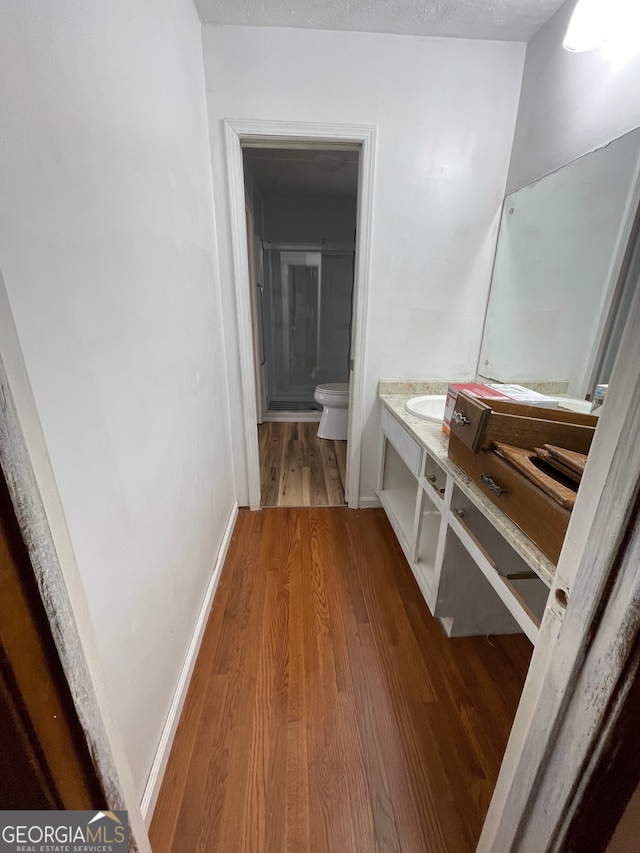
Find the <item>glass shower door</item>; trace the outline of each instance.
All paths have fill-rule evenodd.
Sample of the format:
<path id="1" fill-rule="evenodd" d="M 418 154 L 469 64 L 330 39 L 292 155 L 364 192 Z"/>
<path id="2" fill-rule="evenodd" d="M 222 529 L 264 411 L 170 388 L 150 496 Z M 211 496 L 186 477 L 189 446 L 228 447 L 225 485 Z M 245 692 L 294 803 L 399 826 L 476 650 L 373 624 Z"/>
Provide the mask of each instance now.
<path id="1" fill-rule="evenodd" d="M 270 277 L 270 292 L 269 297 L 272 319 L 270 349 L 268 360 L 270 366 L 271 408 L 289 409 L 310 408 L 314 407 L 315 371 L 320 361 L 322 292 L 321 275 L 322 256 L 320 252 L 268 250 Z"/>

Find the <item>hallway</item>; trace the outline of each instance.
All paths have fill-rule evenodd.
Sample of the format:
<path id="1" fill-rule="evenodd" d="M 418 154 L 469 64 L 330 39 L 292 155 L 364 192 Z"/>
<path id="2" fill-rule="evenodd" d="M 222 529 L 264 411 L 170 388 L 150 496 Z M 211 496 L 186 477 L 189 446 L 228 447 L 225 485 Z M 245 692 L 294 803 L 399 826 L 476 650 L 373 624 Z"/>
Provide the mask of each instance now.
<path id="1" fill-rule="evenodd" d="M 475 849 L 529 663 L 531 647 L 525 637 L 447 639 L 437 621 L 430 616 L 382 510 L 286 509 L 240 513 L 181 719 L 151 828 L 153 853 L 200 853 L 252 851 L 337 853 L 387 851 L 464 853 Z"/>

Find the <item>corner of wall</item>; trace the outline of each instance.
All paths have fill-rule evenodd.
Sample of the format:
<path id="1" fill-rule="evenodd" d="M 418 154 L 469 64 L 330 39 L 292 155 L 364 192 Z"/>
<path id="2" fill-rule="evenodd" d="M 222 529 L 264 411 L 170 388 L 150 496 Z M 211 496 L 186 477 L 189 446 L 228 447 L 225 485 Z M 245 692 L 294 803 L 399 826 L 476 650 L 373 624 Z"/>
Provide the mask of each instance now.
<path id="1" fill-rule="evenodd" d="M 211 205 L 210 209 L 211 221 L 211 255 L 213 263 L 212 273 L 216 290 L 216 299 L 221 319 L 224 318 L 223 304 L 221 286 L 221 273 L 219 261 L 219 252 L 218 233 L 214 189 L 212 153 L 212 137 L 207 96 L 207 90 L 205 60 L 205 46 L 204 42 L 206 22 L 200 22 L 201 36 L 200 40 L 202 55 L 202 75 L 204 98 L 205 120 L 207 131 L 208 166 L 207 170 Z M 228 352 L 228 335 L 225 330 L 225 323 L 221 320 L 221 329 L 223 357 L 223 364 L 224 414 L 229 446 L 229 453 L 235 500 L 245 506 L 248 502 L 243 491 L 239 491 L 239 477 L 233 449 L 229 361 Z"/>

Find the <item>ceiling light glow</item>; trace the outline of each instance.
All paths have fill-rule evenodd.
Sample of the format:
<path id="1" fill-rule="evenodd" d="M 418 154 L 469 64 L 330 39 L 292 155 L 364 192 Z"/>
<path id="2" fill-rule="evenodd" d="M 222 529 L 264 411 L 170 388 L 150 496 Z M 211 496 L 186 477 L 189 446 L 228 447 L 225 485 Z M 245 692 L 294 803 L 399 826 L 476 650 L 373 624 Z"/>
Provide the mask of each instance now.
<path id="1" fill-rule="evenodd" d="M 638 30 L 640 7 L 637 0 L 578 0 L 569 24 L 563 44 L 564 48 L 573 52 L 585 52 L 622 39 L 627 45 L 631 35 L 635 41 L 639 41 Z"/>
<path id="2" fill-rule="evenodd" d="M 571 18 L 563 44 L 564 48 L 572 52 L 585 52 L 601 46 L 612 34 L 613 19 L 612 8 L 619 4 L 614 0 L 579 0 Z"/>

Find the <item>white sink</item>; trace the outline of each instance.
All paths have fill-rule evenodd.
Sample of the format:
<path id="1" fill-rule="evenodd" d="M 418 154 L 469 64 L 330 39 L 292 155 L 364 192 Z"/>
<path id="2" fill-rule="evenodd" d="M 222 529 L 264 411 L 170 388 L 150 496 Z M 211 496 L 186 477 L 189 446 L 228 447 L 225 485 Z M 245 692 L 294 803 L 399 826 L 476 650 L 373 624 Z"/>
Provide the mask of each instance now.
<path id="1" fill-rule="evenodd" d="M 446 395 L 425 395 L 411 398 L 405 404 L 405 409 L 410 413 L 423 419 L 437 423 L 443 422 L 446 400 Z"/>

